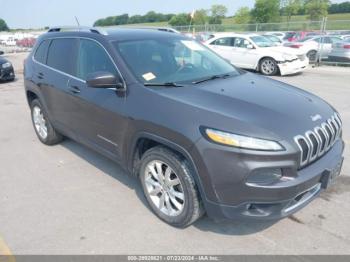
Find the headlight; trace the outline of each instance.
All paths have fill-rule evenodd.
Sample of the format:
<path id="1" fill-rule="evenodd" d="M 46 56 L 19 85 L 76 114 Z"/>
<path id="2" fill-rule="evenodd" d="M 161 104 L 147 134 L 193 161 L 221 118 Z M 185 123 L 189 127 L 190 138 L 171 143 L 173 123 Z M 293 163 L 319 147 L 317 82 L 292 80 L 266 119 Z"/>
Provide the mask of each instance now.
<path id="1" fill-rule="evenodd" d="M 11 67 L 13 65 L 9 62 L 5 62 L 7 63 L 2 64 L 2 68 L 5 68 L 3 69 Z"/>
<path id="2" fill-rule="evenodd" d="M 236 147 L 241 148 L 256 150 L 273 151 L 280 151 L 284 149 L 278 142 L 274 141 L 256 138 L 245 136 L 229 133 L 211 129 L 206 129 L 205 132 L 209 139 L 217 143 L 224 145 Z"/>

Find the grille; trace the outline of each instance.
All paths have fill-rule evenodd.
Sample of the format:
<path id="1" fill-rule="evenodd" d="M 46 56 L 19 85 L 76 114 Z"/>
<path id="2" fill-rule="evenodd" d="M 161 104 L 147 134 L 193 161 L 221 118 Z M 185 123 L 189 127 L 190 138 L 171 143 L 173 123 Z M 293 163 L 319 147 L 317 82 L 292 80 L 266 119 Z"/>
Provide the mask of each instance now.
<path id="1" fill-rule="evenodd" d="M 294 139 L 300 150 L 300 167 L 304 166 L 316 160 L 328 151 L 334 144 L 341 134 L 342 124 L 339 116 L 336 112 L 331 118 L 324 122 L 320 125 L 311 130 L 306 131 L 303 135 L 298 135 L 294 137 Z"/>

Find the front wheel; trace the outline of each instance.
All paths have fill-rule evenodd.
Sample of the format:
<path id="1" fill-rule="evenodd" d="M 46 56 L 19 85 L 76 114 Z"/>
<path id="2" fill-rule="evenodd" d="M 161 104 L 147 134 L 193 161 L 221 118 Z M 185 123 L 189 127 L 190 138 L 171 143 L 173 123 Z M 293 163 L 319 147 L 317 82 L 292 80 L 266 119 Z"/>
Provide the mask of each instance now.
<path id="1" fill-rule="evenodd" d="M 139 174 L 143 190 L 146 198 L 153 212 L 161 219 L 172 226 L 179 227 L 185 227 L 191 224 L 195 221 L 203 214 L 203 210 L 193 176 L 192 172 L 186 160 L 182 159 L 179 155 L 162 146 L 157 146 L 149 150 L 142 156 L 141 163 L 140 174 Z"/>
<path id="2" fill-rule="evenodd" d="M 260 63 L 260 67 L 259 69 L 260 71 L 263 75 L 272 76 L 277 74 L 278 70 L 277 62 L 272 58 L 264 58 Z"/>
<path id="3" fill-rule="evenodd" d="M 317 52 L 316 50 L 312 50 L 307 53 L 307 57 L 308 57 L 310 62 L 316 62 L 317 56 Z"/>

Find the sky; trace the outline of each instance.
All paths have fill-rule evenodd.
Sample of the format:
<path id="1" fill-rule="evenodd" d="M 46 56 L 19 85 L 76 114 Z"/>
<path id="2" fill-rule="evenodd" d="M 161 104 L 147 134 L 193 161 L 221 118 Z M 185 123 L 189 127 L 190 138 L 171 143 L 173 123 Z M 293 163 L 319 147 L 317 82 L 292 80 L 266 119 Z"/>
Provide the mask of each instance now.
<path id="1" fill-rule="evenodd" d="M 195 9 L 209 9 L 212 4 L 224 4 L 228 9 L 228 15 L 233 15 L 238 8 L 244 6 L 253 7 L 255 0 L 219 0 L 215 1 L 211 0 L 152 0 L 145 1 L 139 0 L 45 0 L 0 0 L 0 18 L 5 20 L 10 28 L 42 28 L 46 26 L 71 25 L 75 25 L 75 21 L 74 16 L 77 16 L 81 25 L 91 26 L 97 19 L 127 13 L 130 15 L 140 14 L 144 14 L 151 10 L 163 13 L 171 13 L 190 12 Z M 334 0 L 331 2 L 342 2 L 345 0 Z"/>

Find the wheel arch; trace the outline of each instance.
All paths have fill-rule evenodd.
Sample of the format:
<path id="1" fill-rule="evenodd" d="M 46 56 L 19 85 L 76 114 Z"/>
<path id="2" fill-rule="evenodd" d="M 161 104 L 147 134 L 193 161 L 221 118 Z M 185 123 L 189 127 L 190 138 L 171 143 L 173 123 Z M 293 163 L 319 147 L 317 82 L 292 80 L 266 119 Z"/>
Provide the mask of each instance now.
<path id="1" fill-rule="evenodd" d="M 31 90 L 26 90 L 26 96 L 29 107 L 34 99 L 39 99 L 39 97 L 36 93 Z"/>
<path id="2" fill-rule="evenodd" d="M 153 134 L 145 132 L 141 132 L 135 136 L 132 143 L 130 148 L 130 152 L 128 155 L 128 168 L 134 176 L 137 176 L 140 168 L 142 154 L 152 147 L 159 146 L 163 146 L 174 152 L 178 154 L 187 161 L 189 165 L 193 172 L 194 178 L 199 191 L 200 196 L 203 201 L 206 200 L 203 186 L 201 180 L 199 176 L 198 170 L 193 159 L 188 150 L 181 146 L 173 142 L 166 138 Z"/>

